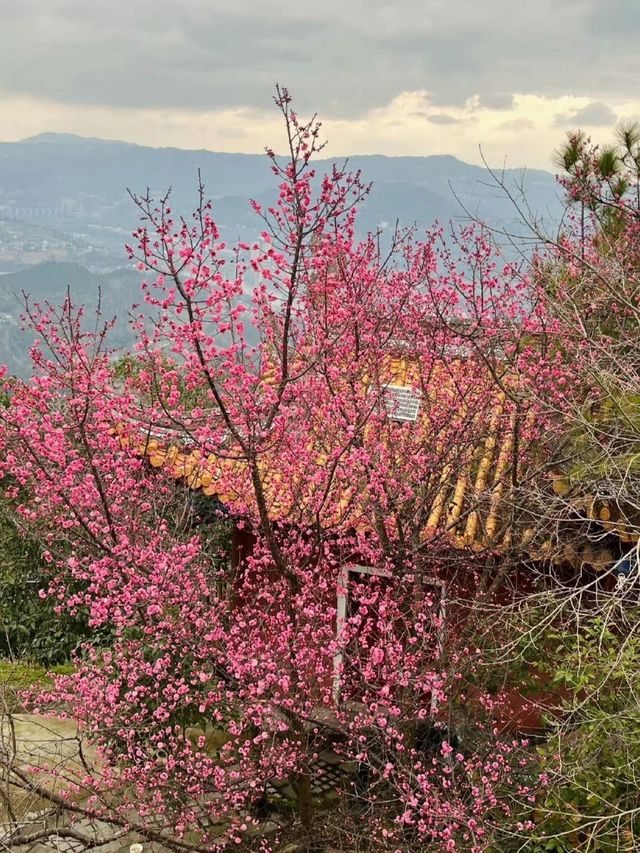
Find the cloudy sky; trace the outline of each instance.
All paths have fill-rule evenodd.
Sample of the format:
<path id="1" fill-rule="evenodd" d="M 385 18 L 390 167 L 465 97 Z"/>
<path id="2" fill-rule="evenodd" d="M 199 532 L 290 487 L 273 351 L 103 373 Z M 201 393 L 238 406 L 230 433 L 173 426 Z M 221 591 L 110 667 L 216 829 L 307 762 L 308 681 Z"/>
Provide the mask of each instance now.
<path id="1" fill-rule="evenodd" d="M 318 111 L 330 144 L 328 154 L 372 153 L 422 155 L 448 152 L 473 163 L 479 160 L 479 145 L 491 163 L 549 167 L 552 153 L 568 127 L 581 126 L 599 139 L 606 139 L 617 120 L 640 116 L 638 38 L 640 34 L 640 0 L 324 0 L 314 3 L 285 0 L 0 0 L 0 140 L 14 140 L 45 131 L 70 132 L 149 144 L 250 152 L 277 145 L 282 136 L 270 99 L 276 81 L 290 87 L 300 112 Z"/>

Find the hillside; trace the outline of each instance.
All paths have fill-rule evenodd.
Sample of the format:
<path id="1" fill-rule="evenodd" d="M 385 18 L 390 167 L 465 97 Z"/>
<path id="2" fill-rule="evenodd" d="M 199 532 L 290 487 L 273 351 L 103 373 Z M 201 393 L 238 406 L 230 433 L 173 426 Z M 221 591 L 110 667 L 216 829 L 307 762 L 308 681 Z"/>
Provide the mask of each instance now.
<path id="1" fill-rule="evenodd" d="M 131 268 L 123 267 L 107 273 L 97 274 L 76 263 L 46 262 L 34 265 L 17 272 L 0 276 L 0 364 L 7 364 L 13 374 L 26 376 L 30 369 L 28 352 L 34 337 L 24 329 L 20 318 L 24 310 L 24 296 L 28 295 L 30 302 L 48 301 L 57 306 L 64 300 L 68 289 L 75 303 L 84 305 L 86 309 L 87 325 L 93 321 L 99 298 L 104 320 L 119 316 L 119 320 L 110 338 L 113 347 L 128 347 L 133 339 L 127 324 L 127 312 L 131 305 L 140 302 L 140 274 Z"/>
<path id="2" fill-rule="evenodd" d="M 197 173 L 200 169 L 208 194 L 213 198 L 216 216 L 225 239 L 250 238 L 260 227 L 248 204 L 248 198 L 271 199 L 275 181 L 265 156 L 150 147 L 63 134 L 43 134 L 20 142 L 0 143 L 0 219 L 24 231 L 29 225 L 55 232 L 59 237 L 44 241 L 39 260 L 77 260 L 93 269 L 108 269 L 123 263 L 122 247 L 137 219 L 126 189 L 163 193 L 173 186 L 173 209 L 188 213 L 194 204 Z M 416 223 L 423 229 L 434 222 L 463 221 L 469 211 L 495 225 L 513 224 L 515 217 L 511 203 L 496 188 L 486 170 L 449 156 L 389 157 L 375 155 L 350 157 L 350 168 L 361 169 L 365 180 L 374 182 L 373 191 L 363 206 L 360 224 L 362 231 L 393 226 L 398 218 L 403 225 Z M 524 182 L 531 209 L 554 218 L 558 211 L 555 179 L 548 173 L 534 170 L 525 173 Z M 15 268 L 16 244 L 9 248 L 0 228 L 0 271 Z M 506 171 L 505 180 L 513 186 L 521 182 L 521 169 Z M 317 161 L 319 172 L 329 167 L 332 161 Z"/>
<path id="3" fill-rule="evenodd" d="M 94 307 L 100 289 L 105 315 L 123 314 L 139 297 L 139 276 L 125 266 L 124 247 L 138 218 L 126 187 L 141 193 L 148 187 L 158 195 L 173 187 L 172 204 L 175 211 L 188 213 L 193 209 L 198 169 L 214 204 L 214 214 L 226 241 L 255 238 L 263 226 L 249 206 L 249 198 L 268 203 L 274 198 L 275 180 L 265 156 L 147 147 L 127 143 L 47 133 L 17 143 L 0 143 L 0 274 L 0 360 L 17 373 L 26 373 L 29 339 L 20 328 L 21 293 L 59 303 L 69 285 L 76 301 Z M 350 168 L 362 170 L 364 180 L 373 182 L 373 190 L 363 204 L 359 221 L 361 233 L 378 229 L 390 232 L 396 223 L 428 228 L 434 221 L 464 223 L 470 214 L 497 226 L 517 230 L 517 219 L 511 202 L 498 190 L 487 171 L 449 156 L 393 157 L 373 155 L 350 158 Z M 505 180 L 515 188 L 523 180 L 531 209 L 554 220 L 559 210 L 555 180 L 547 172 L 511 170 L 504 173 Z M 114 342 L 124 347 L 130 341 L 125 321 L 120 323 Z M 320 173 L 330 168 L 332 161 L 320 160 L 316 166 Z"/>

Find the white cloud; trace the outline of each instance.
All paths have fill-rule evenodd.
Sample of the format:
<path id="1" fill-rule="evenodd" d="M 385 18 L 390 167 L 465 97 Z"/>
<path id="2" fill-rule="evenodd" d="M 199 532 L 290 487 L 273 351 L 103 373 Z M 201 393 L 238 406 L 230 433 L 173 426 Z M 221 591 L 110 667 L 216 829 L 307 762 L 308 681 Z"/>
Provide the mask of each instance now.
<path id="1" fill-rule="evenodd" d="M 552 152 L 562 142 L 562 133 L 556 124 L 558 115 L 578 114 L 592 103 L 589 98 L 568 96 L 553 98 L 527 94 L 515 94 L 510 108 L 487 106 L 479 96 L 470 97 L 462 106 L 447 108 L 448 123 L 440 122 L 443 111 L 425 90 L 402 92 L 382 106 L 372 108 L 353 118 L 327 113 L 321 116 L 324 134 L 329 139 L 328 156 L 373 153 L 392 155 L 423 155 L 448 153 L 470 162 L 481 162 L 480 146 L 489 163 L 500 166 L 506 159 L 509 165 L 550 168 Z M 148 145 L 244 152 L 260 152 L 267 144 L 276 148 L 281 137 L 281 120 L 276 110 L 267 104 L 264 109 L 249 107 L 226 108 L 212 111 L 162 108 L 144 109 L 72 105 L 0 92 L 0 139 L 14 140 L 45 131 L 68 132 L 113 139 L 122 139 Z M 622 118 L 640 113 L 639 99 L 613 102 L 606 106 Z M 602 127 L 597 138 L 607 141 L 610 129 Z"/>
<path id="2" fill-rule="evenodd" d="M 608 104 L 598 101 L 594 101 L 572 112 L 560 114 L 556 117 L 556 124 L 559 126 L 566 126 L 583 128 L 588 127 L 610 127 L 617 122 L 617 117 L 614 111 Z"/>
<path id="3" fill-rule="evenodd" d="M 259 150 L 263 142 L 278 139 L 274 116 L 267 108 L 276 80 L 290 86 L 300 110 L 318 110 L 325 120 L 333 151 L 422 154 L 438 150 L 477 161 L 479 143 L 495 161 L 549 165 L 549 152 L 560 142 L 553 118 L 597 121 L 604 133 L 610 112 L 622 117 L 637 113 L 637 44 L 640 21 L 639 0 L 526 0 L 518 5 L 511 0 L 328 0 L 316 5 L 281 0 L 0 0 L 0 88 L 3 92 L 0 136 L 14 138 L 49 129 L 150 143 L 235 150 Z"/>

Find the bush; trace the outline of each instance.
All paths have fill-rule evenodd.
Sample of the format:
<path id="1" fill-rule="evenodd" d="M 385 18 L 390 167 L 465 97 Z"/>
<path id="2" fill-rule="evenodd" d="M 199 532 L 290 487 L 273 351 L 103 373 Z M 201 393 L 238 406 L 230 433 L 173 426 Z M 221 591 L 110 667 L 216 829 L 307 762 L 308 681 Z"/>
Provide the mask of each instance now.
<path id="1" fill-rule="evenodd" d="M 47 579 L 41 555 L 42 550 L 39 544 L 22 533 L 14 512 L 9 502 L 2 498 L 0 502 L 0 656 L 12 660 L 27 659 L 45 666 L 66 662 L 78 644 L 90 635 L 86 618 L 82 615 L 73 618 L 66 614 L 56 614 L 52 599 L 40 597 L 40 590 L 47 587 Z"/>

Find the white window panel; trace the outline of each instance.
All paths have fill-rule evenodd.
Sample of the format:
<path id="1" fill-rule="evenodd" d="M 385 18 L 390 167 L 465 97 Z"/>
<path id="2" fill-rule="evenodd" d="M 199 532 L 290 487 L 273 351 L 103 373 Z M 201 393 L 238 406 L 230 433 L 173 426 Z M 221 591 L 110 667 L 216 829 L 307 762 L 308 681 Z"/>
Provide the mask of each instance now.
<path id="1" fill-rule="evenodd" d="M 385 390 L 385 400 L 388 413 L 391 419 L 398 421 L 409 422 L 414 422 L 417 420 L 420 406 L 420 394 L 414 388 L 398 385 L 388 385 Z"/>

